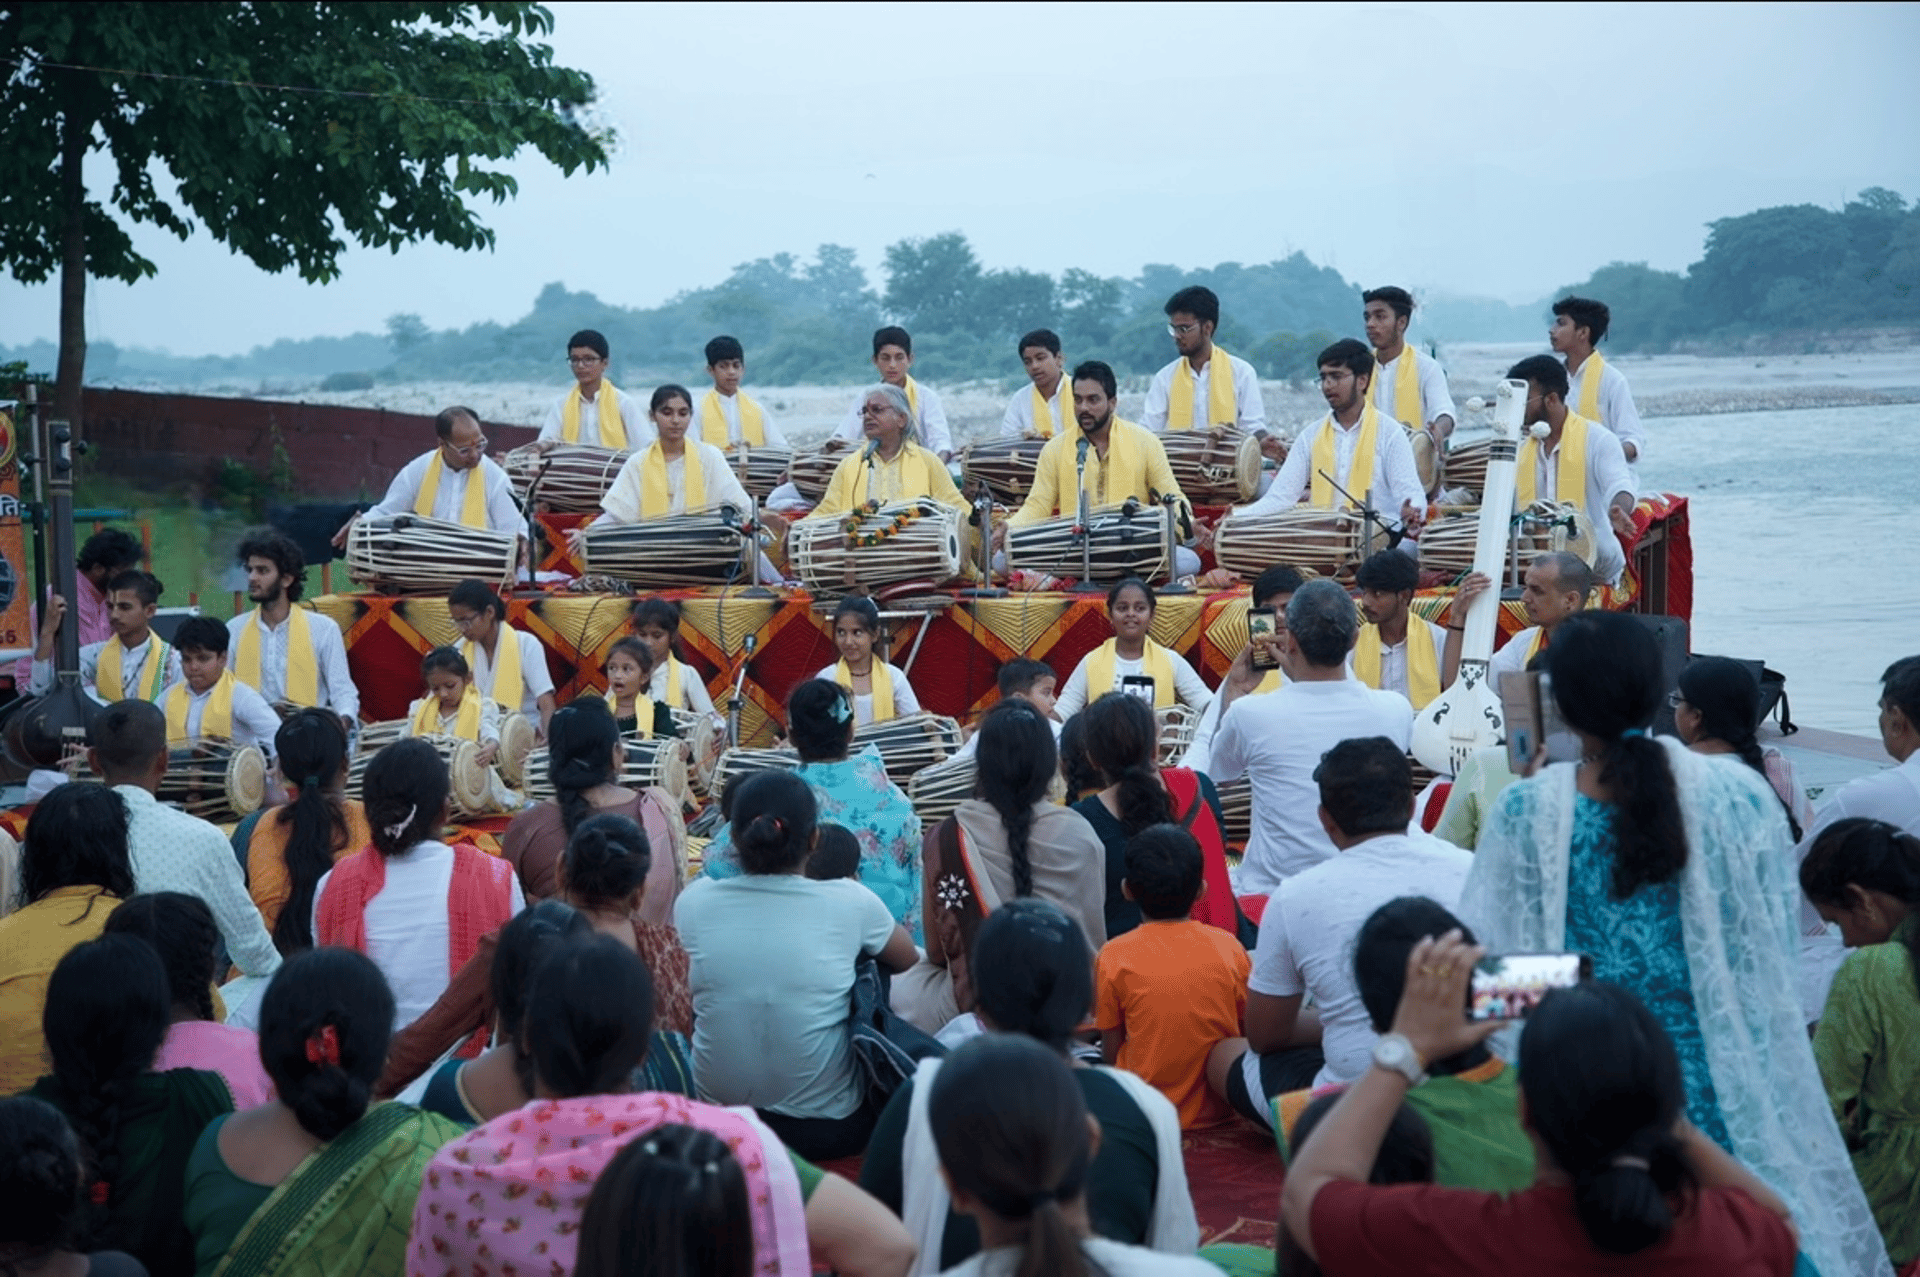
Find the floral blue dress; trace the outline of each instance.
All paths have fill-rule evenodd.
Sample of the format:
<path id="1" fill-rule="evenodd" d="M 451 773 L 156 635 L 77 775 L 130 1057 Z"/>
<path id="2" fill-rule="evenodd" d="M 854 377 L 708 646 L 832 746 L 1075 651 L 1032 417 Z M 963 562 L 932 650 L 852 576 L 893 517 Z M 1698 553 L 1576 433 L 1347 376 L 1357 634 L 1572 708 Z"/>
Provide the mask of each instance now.
<path id="1" fill-rule="evenodd" d="M 894 917 L 908 928 L 916 944 L 922 943 L 922 826 L 910 799 L 888 778 L 878 752 L 870 746 L 845 761 L 803 764 L 795 771 L 811 788 L 819 805 L 820 824 L 839 824 L 854 834 L 861 847 L 859 881 L 880 897 Z M 705 876 L 728 879 L 742 873 L 730 839 L 730 826 L 722 826 L 705 853 Z"/>
<path id="2" fill-rule="evenodd" d="M 1682 925 L 1679 880 L 1641 887 L 1624 901 L 1610 895 L 1613 872 L 1611 806 L 1582 795 L 1576 795 L 1568 872 L 1566 942 L 1569 949 L 1592 957 L 1594 978 L 1622 985 L 1636 994 L 1662 1023 L 1678 1052 L 1686 1088 L 1688 1120 L 1724 1148 L 1733 1151 L 1708 1066 L 1705 1042 L 1696 1013 Z"/>

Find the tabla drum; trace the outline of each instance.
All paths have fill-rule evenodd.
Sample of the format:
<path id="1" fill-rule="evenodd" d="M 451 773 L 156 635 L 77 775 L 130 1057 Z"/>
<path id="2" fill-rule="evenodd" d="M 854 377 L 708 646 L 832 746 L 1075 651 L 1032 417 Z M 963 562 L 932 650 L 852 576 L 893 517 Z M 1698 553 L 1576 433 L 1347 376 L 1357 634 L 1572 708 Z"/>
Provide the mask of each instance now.
<path id="1" fill-rule="evenodd" d="M 870 745 L 878 750 L 890 779 L 903 788 L 918 771 L 951 758 L 963 743 L 959 725 L 951 718 L 925 713 L 919 713 L 866 724 L 855 728 L 852 745 L 853 752 Z"/>
<path id="2" fill-rule="evenodd" d="M 1251 827 L 1251 782 L 1246 776 L 1218 784 L 1217 791 L 1220 799 L 1224 840 L 1230 846 L 1244 849 L 1250 837 Z"/>
<path id="3" fill-rule="evenodd" d="M 267 771 L 264 755 L 257 747 L 207 737 L 168 751 L 168 768 L 155 793 L 158 800 L 216 824 L 231 824 L 260 809 L 265 799 Z"/>
<path id="4" fill-rule="evenodd" d="M 1047 440 L 1022 438 L 1018 439 L 998 439 L 974 443 L 962 449 L 959 458 L 962 471 L 962 490 L 972 497 L 977 485 L 984 486 L 997 503 L 1015 507 L 1023 502 L 1033 485 L 1039 456 Z"/>
<path id="5" fill-rule="evenodd" d="M 1436 446 L 1433 434 L 1425 428 L 1413 428 L 1408 431 L 1410 447 L 1423 493 L 1435 493 L 1441 478 L 1442 456 Z"/>
<path id="6" fill-rule="evenodd" d="M 795 574 L 810 591 L 832 593 L 866 593 L 914 581 L 938 586 L 961 575 L 962 563 L 961 513 L 930 498 L 884 505 L 877 512 L 861 513 L 852 532 L 845 530 L 853 515 L 805 519 L 793 524 L 788 535 L 788 555 Z"/>
<path id="7" fill-rule="evenodd" d="M 1160 766 L 1177 766 L 1191 744 L 1201 713 L 1180 702 L 1155 710 L 1158 729 L 1157 759 Z"/>
<path id="8" fill-rule="evenodd" d="M 975 758 L 971 756 L 963 758 L 951 758 L 920 770 L 907 783 L 906 790 L 925 831 L 931 829 L 954 812 L 958 805 L 973 795 L 977 770 Z"/>
<path id="9" fill-rule="evenodd" d="M 1218 430 L 1170 431 L 1159 436 L 1173 473 L 1188 501 L 1196 505 L 1227 505 L 1251 500 L 1257 493 L 1261 475 L 1262 459 L 1259 437 L 1233 428 Z"/>
<path id="10" fill-rule="evenodd" d="M 728 462 L 740 484 L 752 496 L 763 501 L 787 478 L 793 455 L 792 450 L 762 445 L 756 446 L 742 442 L 726 451 Z"/>
<path id="11" fill-rule="evenodd" d="M 615 783 L 633 789 L 659 787 L 677 804 L 685 806 L 691 793 L 688 771 L 688 748 L 686 742 L 674 737 L 641 738 L 627 735 L 622 737 L 624 763 Z M 542 744 L 531 751 L 525 760 L 525 794 L 530 801 L 550 801 L 556 797 L 551 781 L 548 746 Z"/>
<path id="12" fill-rule="evenodd" d="M 718 713 L 702 713 L 678 708 L 669 710 L 682 740 L 687 741 L 689 753 L 689 779 L 692 793 L 699 798 L 710 796 L 715 769 L 728 743 L 726 719 Z"/>
<path id="13" fill-rule="evenodd" d="M 1215 533 L 1214 552 L 1216 563 L 1250 580 L 1271 566 L 1286 565 L 1345 581 L 1370 551 L 1370 539 L 1384 547 L 1384 537 L 1369 538 L 1363 535 L 1362 517 L 1352 510 L 1300 507 L 1290 510 L 1254 515 L 1236 515 L 1223 519 Z"/>
<path id="14" fill-rule="evenodd" d="M 1442 488 L 1464 488 L 1473 494 L 1472 498 L 1476 503 L 1484 490 L 1492 443 L 1492 439 L 1483 439 L 1468 443 L 1450 446 L 1444 456 L 1442 475 Z"/>
<path id="15" fill-rule="evenodd" d="M 686 588 L 748 582 L 748 533 L 743 526 L 746 511 L 727 512 L 727 508 L 712 508 L 629 523 L 596 522 L 583 531 L 586 574 L 613 577 L 643 589 Z"/>
<path id="16" fill-rule="evenodd" d="M 517 711 L 502 716 L 499 726 L 499 745 L 495 765 L 508 785 L 517 789 L 523 784 L 525 759 L 536 744 L 537 729 L 533 720 Z"/>
<path id="17" fill-rule="evenodd" d="M 356 749 L 348 764 L 346 792 L 351 798 L 360 799 L 365 771 L 369 762 L 381 749 L 402 737 L 408 725 L 407 719 L 366 723 L 361 726 Z"/>
<path id="18" fill-rule="evenodd" d="M 711 793 L 717 801 L 732 781 L 757 771 L 768 770 L 793 771 L 801 765 L 797 752 L 789 748 L 760 749 L 744 748 L 731 748 L 724 751 L 716 762 L 711 783 Z"/>
<path id="19" fill-rule="evenodd" d="M 1559 550 L 1575 553 L 1591 566 L 1594 553 L 1592 529 L 1580 507 L 1538 501 L 1514 521 L 1510 534 L 1523 566 L 1538 554 Z M 1463 576 L 1473 570 L 1479 523 L 1479 513 L 1452 514 L 1436 520 L 1423 529 L 1417 543 L 1421 568 L 1454 577 Z"/>
<path id="20" fill-rule="evenodd" d="M 472 578 L 503 586 L 515 577 L 517 534 L 469 527 L 412 514 L 359 516 L 349 532 L 346 549 L 348 577 L 382 592 L 443 595 L 463 580 Z"/>
<path id="21" fill-rule="evenodd" d="M 1134 576 L 1150 581 L 1167 575 L 1168 566 L 1166 554 L 1166 510 L 1139 506 L 1130 516 L 1123 507 L 1107 507 L 1090 515 L 1090 581 L 1111 582 Z M 1007 540 L 1008 569 L 1079 579 L 1083 569 L 1082 540 L 1074 533 L 1076 518 L 1067 516 L 1009 529 Z"/>
<path id="22" fill-rule="evenodd" d="M 790 480 L 801 496 L 816 504 L 823 499 L 839 464 L 852 450 L 854 445 L 838 440 L 831 440 L 820 449 L 794 451 L 790 463 Z"/>
<path id="23" fill-rule="evenodd" d="M 523 446 L 507 453 L 503 465 L 517 499 L 524 507 L 530 488 L 537 503 L 557 514 L 590 514 L 600 512 L 602 499 L 615 482 L 631 453 L 589 445 L 561 443 L 543 451 L 536 445 Z"/>

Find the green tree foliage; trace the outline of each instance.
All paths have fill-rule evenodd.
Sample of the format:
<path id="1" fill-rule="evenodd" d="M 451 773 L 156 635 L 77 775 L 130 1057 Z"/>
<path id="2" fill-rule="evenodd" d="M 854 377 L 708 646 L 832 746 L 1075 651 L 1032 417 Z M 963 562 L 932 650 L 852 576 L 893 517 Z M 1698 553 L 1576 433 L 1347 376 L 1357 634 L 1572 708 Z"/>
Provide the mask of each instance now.
<path id="1" fill-rule="evenodd" d="M 347 242 L 391 248 L 426 239 L 466 249 L 491 245 L 493 236 L 467 204 L 472 196 L 504 201 L 518 189 L 513 178 L 493 165 L 531 146 L 566 173 L 605 165 L 607 138 L 581 118 L 595 95 L 590 76 L 555 65 L 541 38 L 553 29 L 546 9 L 523 3 L 14 4 L 0 5 L 0 54 L 14 64 L 0 99 L 0 153 L 9 156 L 11 180 L 0 184 L 0 261 L 24 283 L 61 279 L 61 343 L 56 410 L 77 421 L 85 354 L 84 301 L 87 276 L 134 282 L 157 268 L 136 250 L 127 227 L 146 222 L 184 238 L 198 225 L 266 271 L 294 270 L 311 282 L 332 280 Z M 117 178 L 109 192 L 86 190 L 82 164 L 94 151 L 107 155 Z"/>

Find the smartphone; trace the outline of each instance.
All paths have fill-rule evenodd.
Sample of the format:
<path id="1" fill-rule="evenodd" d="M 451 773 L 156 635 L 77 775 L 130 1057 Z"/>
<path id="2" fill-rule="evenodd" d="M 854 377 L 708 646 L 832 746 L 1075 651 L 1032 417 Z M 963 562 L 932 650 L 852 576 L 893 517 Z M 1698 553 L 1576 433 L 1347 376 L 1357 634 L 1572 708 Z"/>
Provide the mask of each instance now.
<path id="1" fill-rule="evenodd" d="M 1550 676 L 1540 671 L 1511 671 L 1503 675 L 1499 692 L 1504 723 L 1509 767 L 1517 774 L 1524 770 L 1544 741 L 1547 763 L 1577 761 L 1580 756 L 1579 738 L 1564 722 L 1552 697 Z"/>
<path id="2" fill-rule="evenodd" d="M 1252 608 L 1247 615 L 1252 667 L 1259 670 L 1270 670 L 1278 668 L 1278 661 L 1272 657 L 1263 640 L 1272 640 L 1279 631 L 1277 611 L 1270 608 Z"/>
<path id="3" fill-rule="evenodd" d="M 1155 703 L 1155 680 L 1151 676 L 1139 675 L 1127 675 L 1122 677 L 1120 690 L 1125 694 L 1141 699 L 1151 708 Z"/>
<path id="4" fill-rule="evenodd" d="M 1549 991 L 1574 985 L 1591 975 L 1591 959 L 1585 955 L 1576 953 L 1528 953 L 1484 956 L 1471 975 L 1469 1014 L 1473 1021 L 1509 1021 L 1526 1019 Z"/>

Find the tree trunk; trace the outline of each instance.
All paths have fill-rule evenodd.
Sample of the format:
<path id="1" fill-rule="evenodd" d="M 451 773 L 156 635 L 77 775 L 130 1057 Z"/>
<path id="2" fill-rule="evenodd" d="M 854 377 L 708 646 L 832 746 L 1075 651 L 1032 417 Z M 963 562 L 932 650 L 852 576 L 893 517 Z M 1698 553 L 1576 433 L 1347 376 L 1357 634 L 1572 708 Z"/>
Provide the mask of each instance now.
<path id="1" fill-rule="evenodd" d="M 82 436 L 82 396 L 86 350 L 85 309 L 87 273 L 83 164 L 92 125 L 91 116 L 72 98 L 62 115 L 61 160 L 57 181 L 62 215 L 60 285 L 59 348 L 53 417 L 71 422 L 77 439 Z"/>

